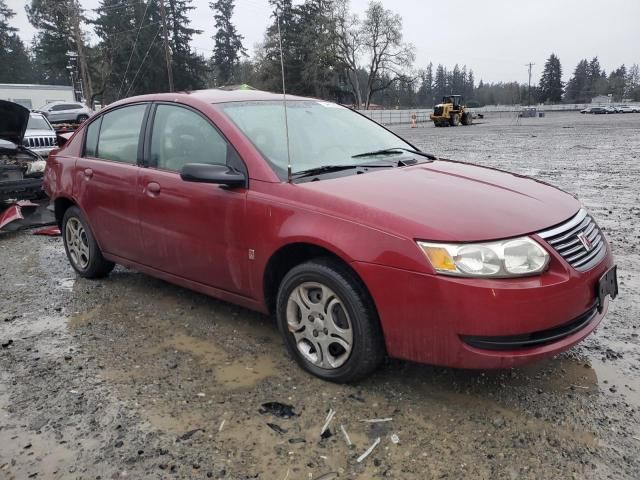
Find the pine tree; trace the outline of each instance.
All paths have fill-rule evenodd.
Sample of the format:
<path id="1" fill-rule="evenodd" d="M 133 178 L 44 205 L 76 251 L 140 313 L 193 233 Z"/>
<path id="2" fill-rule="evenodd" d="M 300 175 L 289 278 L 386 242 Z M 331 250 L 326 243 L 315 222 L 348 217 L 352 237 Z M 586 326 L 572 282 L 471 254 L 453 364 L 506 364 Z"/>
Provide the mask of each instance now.
<path id="1" fill-rule="evenodd" d="M 629 69 L 627 75 L 625 83 L 625 93 L 624 97 L 633 99 L 635 101 L 640 101 L 640 68 L 637 64 L 633 64 Z"/>
<path id="2" fill-rule="evenodd" d="M 467 80 L 465 92 L 465 97 L 469 100 L 475 98 L 475 81 L 474 74 L 472 69 L 470 69 L 467 76 Z"/>
<path id="3" fill-rule="evenodd" d="M 232 22 L 233 11 L 235 7 L 234 0 L 217 0 L 209 4 L 214 13 L 215 24 L 216 32 L 214 36 L 214 51 L 212 60 L 212 64 L 214 69 L 216 85 L 223 85 L 233 83 L 238 81 L 240 61 L 241 57 L 246 56 L 246 51 L 242 44 L 243 37 L 237 33 L 236 27 Z"/>
<path id="4" fill-rule="evenodd" d="M 126 0 L 103 0 L 98 10 L 98 15 L 94 22 L 96 34 L 100 40 L 98 47 L 101 53 L 99 73 L 100 89 L 105 104 L 128 96 L 169 90 L 164 48 L 162 44 L 162 23 L 157 1 L 150 1 L 146 3 L 137 2 L 133 3 Z"/>
<path id="5" fill-rule="evenodd" d="M 435 102 L 439 103 L 443 96 L 447 95 L 447 74 L 446 70 L 443 65 L 439 64 L 436 69 L 436 73 L 434 83 L 434 93 L 436 98 Z"/>
<path id="6" fill-rule="evenodd" d="M 11 26 L 11 21 L 16 13 L 7 6 L 5 0 L 0 0 L 0 64 L 2 67 L 0 70 L 0 82 L 11 83 L 18 83 L 23 82 L 28 83 L 34 81 L 34 75 L 33 66 L 31 60 L 23 42 L 17 34 L 17 29 Z"/>
<path id="7" fill-rule="evenodd" d="M 543 103 L 558 103 L 561 101 L 563 92 L 562 71 L 561 65 L 558 57 L 553 52 L 545 63 L 544 69 L 540 80 L 538 89 L 539 95 L 539 101 Z"/>
<path id="8" fill-rule="evenodd" d="M 607 80 L 609 91 L 608 93 L 612 94 L 613 101 L 620 102 L 624 97 L 626 89 L 627 70 L 624 64 L 619 67 L 619 68 L 611 72 Z"/>
<path id="9" fill-rule="evenodd" d="M 589 84 L 590 80 L 589 69 L 589 63 L 586 59 L 582 59 L 577 65 L 572 76 L 567 84 L 566 93 L 567 100 L 574 103 L 589 103 L 592 97 L 588 97 Z"/>
<path id="10" fill-rule="evenodd" d="M 191 6 L 192 0 L 157 0 L 166 2 L 166 11 L 169 41 L 171 53 L 171 60 L 173 79 L 176 90 L 192 90 L 204 87 L 204 79 L 206 67 L 206 63 L 203 57 L 198 55 L 191 49 L 190 44 L 193 36 L 202 32 L 191 27 L 188 13 L 196 7 Z"/>
<path id="11" fill-rule="evenodd" d="M 129 96 L 148 93 L 165 92 L 169 90 L 169 78 L 163 39 L 164 35 L 160 1 L 164 1 L 169 49 L 171 54 L 171 70 L 175 91 L 203 88 L 206 70 L 206 64 L 203 58 L 195 53 L 190 46 L 192 36 L 200 31 L 190 28 L 188 16 L 191 0 L 148 0 L 144 2 L 132 2 L 128 0 L 103 0 L 94 23 L 96 33 L 100 40 L 98 48 L 102 54 L 98 76 L 101 84 L 100 90 L 106 102 Z"/>
<path id="12" fill-rule="evenodd" d="M 77 66 L 85 91 L 85 97 L 90 98 L 92 94 L 92 81 L 89 70 L 89 60 L 87 56 L 87 44 L 83 27 L 86 21 L 78 0 L 58 0 L 54 1 L 40 0 L 31 0 L 26 9 L 30 23 L 37 29 L 35 48 L 36 62 L 41 70 L 41 74 L 45 83 L 64 84 L 69 84 L 69 74 L 67 68 L 69 62 L 68 51 L 74 52 L 77 57 Z"/>
<path id="13" fill-rule="evenodd" d="M 420 81 L 420 86 L 417 93 L 417 102 L 420 107 L 432 107 L 434 103 L 433 100 L 433 80 L 434 82 L 433 73 L 433 64 L 430 62 L 427 67 L 426 70 L 420 71 L 419 75 Z"/>

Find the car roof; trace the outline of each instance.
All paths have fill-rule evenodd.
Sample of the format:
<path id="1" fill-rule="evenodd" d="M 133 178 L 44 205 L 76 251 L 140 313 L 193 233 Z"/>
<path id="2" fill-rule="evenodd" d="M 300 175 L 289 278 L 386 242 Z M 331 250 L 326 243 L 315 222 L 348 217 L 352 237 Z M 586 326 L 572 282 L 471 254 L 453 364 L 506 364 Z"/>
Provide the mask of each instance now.
<path id="1" fill-rule="evenodd" d="M 193 98 L 203 102 L 210 103 L 242 102 L 249 101 L 281 101 L 283 97 L 282 93 L 275 93 L 257 90 L 234 90 L 212 89 L 205 90 L 185 91 L 180 92 L 152 94 L 132 97 L 115 102 L 112 105 L 141 101 L 174 101 L 184 99 Z M 289 95 L 287 95 L 287 100 L 317 100 L 312 98 Z"/>

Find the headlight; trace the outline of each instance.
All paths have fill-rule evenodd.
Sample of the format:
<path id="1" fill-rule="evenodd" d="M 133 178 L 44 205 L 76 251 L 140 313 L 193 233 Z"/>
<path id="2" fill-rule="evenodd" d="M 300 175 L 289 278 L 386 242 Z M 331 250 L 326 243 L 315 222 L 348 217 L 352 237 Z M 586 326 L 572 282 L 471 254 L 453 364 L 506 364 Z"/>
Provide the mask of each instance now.
<path id="1" fill-rule="evenodd" d="M 494 242 L 466 244 L 449 244 L 417 241 L 417 243 L 424 252 L 431 264 L 438 273 L 450 275 L 470 277 L 510 277 L 532 275 L 544 271 L 549 261 L 549 255 L 538 243 L 528 237 L 523 237 L 514 239 Z"/>

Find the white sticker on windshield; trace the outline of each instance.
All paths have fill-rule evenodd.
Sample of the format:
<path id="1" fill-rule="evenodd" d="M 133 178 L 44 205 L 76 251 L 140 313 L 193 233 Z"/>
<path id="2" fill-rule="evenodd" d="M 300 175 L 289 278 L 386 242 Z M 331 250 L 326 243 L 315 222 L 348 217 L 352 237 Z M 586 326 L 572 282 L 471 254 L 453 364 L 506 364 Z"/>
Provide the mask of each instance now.
<path id="1" fill-rule="evenodd" d="M 327 108 L 341 108 L 341 106 L 335 103 L 319 101 L 317 103 Z"/>

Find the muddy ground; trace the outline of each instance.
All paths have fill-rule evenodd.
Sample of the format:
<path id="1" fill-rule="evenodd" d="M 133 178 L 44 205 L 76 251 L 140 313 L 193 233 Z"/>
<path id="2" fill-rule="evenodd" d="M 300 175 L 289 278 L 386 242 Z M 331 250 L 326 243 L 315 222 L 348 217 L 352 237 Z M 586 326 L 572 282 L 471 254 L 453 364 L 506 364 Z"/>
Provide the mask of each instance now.
<path id="1" fill-rule="evenodd" d="M 102 478 L 197 478 L 287 480 L 310 479 L 461 479 L 640 479 L 640 277 L 640 115 L 587 116 L 574 113 L 549 115 L 544 119 L 488 118 L 472 127 L 396 129 L 417 145 L 439 155 L 507 169 L 548 181 L 578 195 L 606 231 L 619 264 L 620 292 L 601 328 L 584 343 L 553 359 L 524 368 L 497 372 L 470 372 L 390 361 L 367 381 L 349 387 L 325 383 L 302 372 L 288 357 L 271 319 L 119 267 L 105 281 L 77 279 L 66 261 L 61 239 L 32 236 L 30 232 L 0 235 L 0 478 Z M 283 418 L 259 411 L 265 402 L 280 402 L 293 406 L 293 416 Z M 319 436 L 329 409 L 336 410 L 327 439 Z M 381 441 L 366 460 L 356 460 L 378 437 Z M 348 446 L 341 425 L 354 445 Z M 367 419 L 390 419 L 372 424 Z"/>

